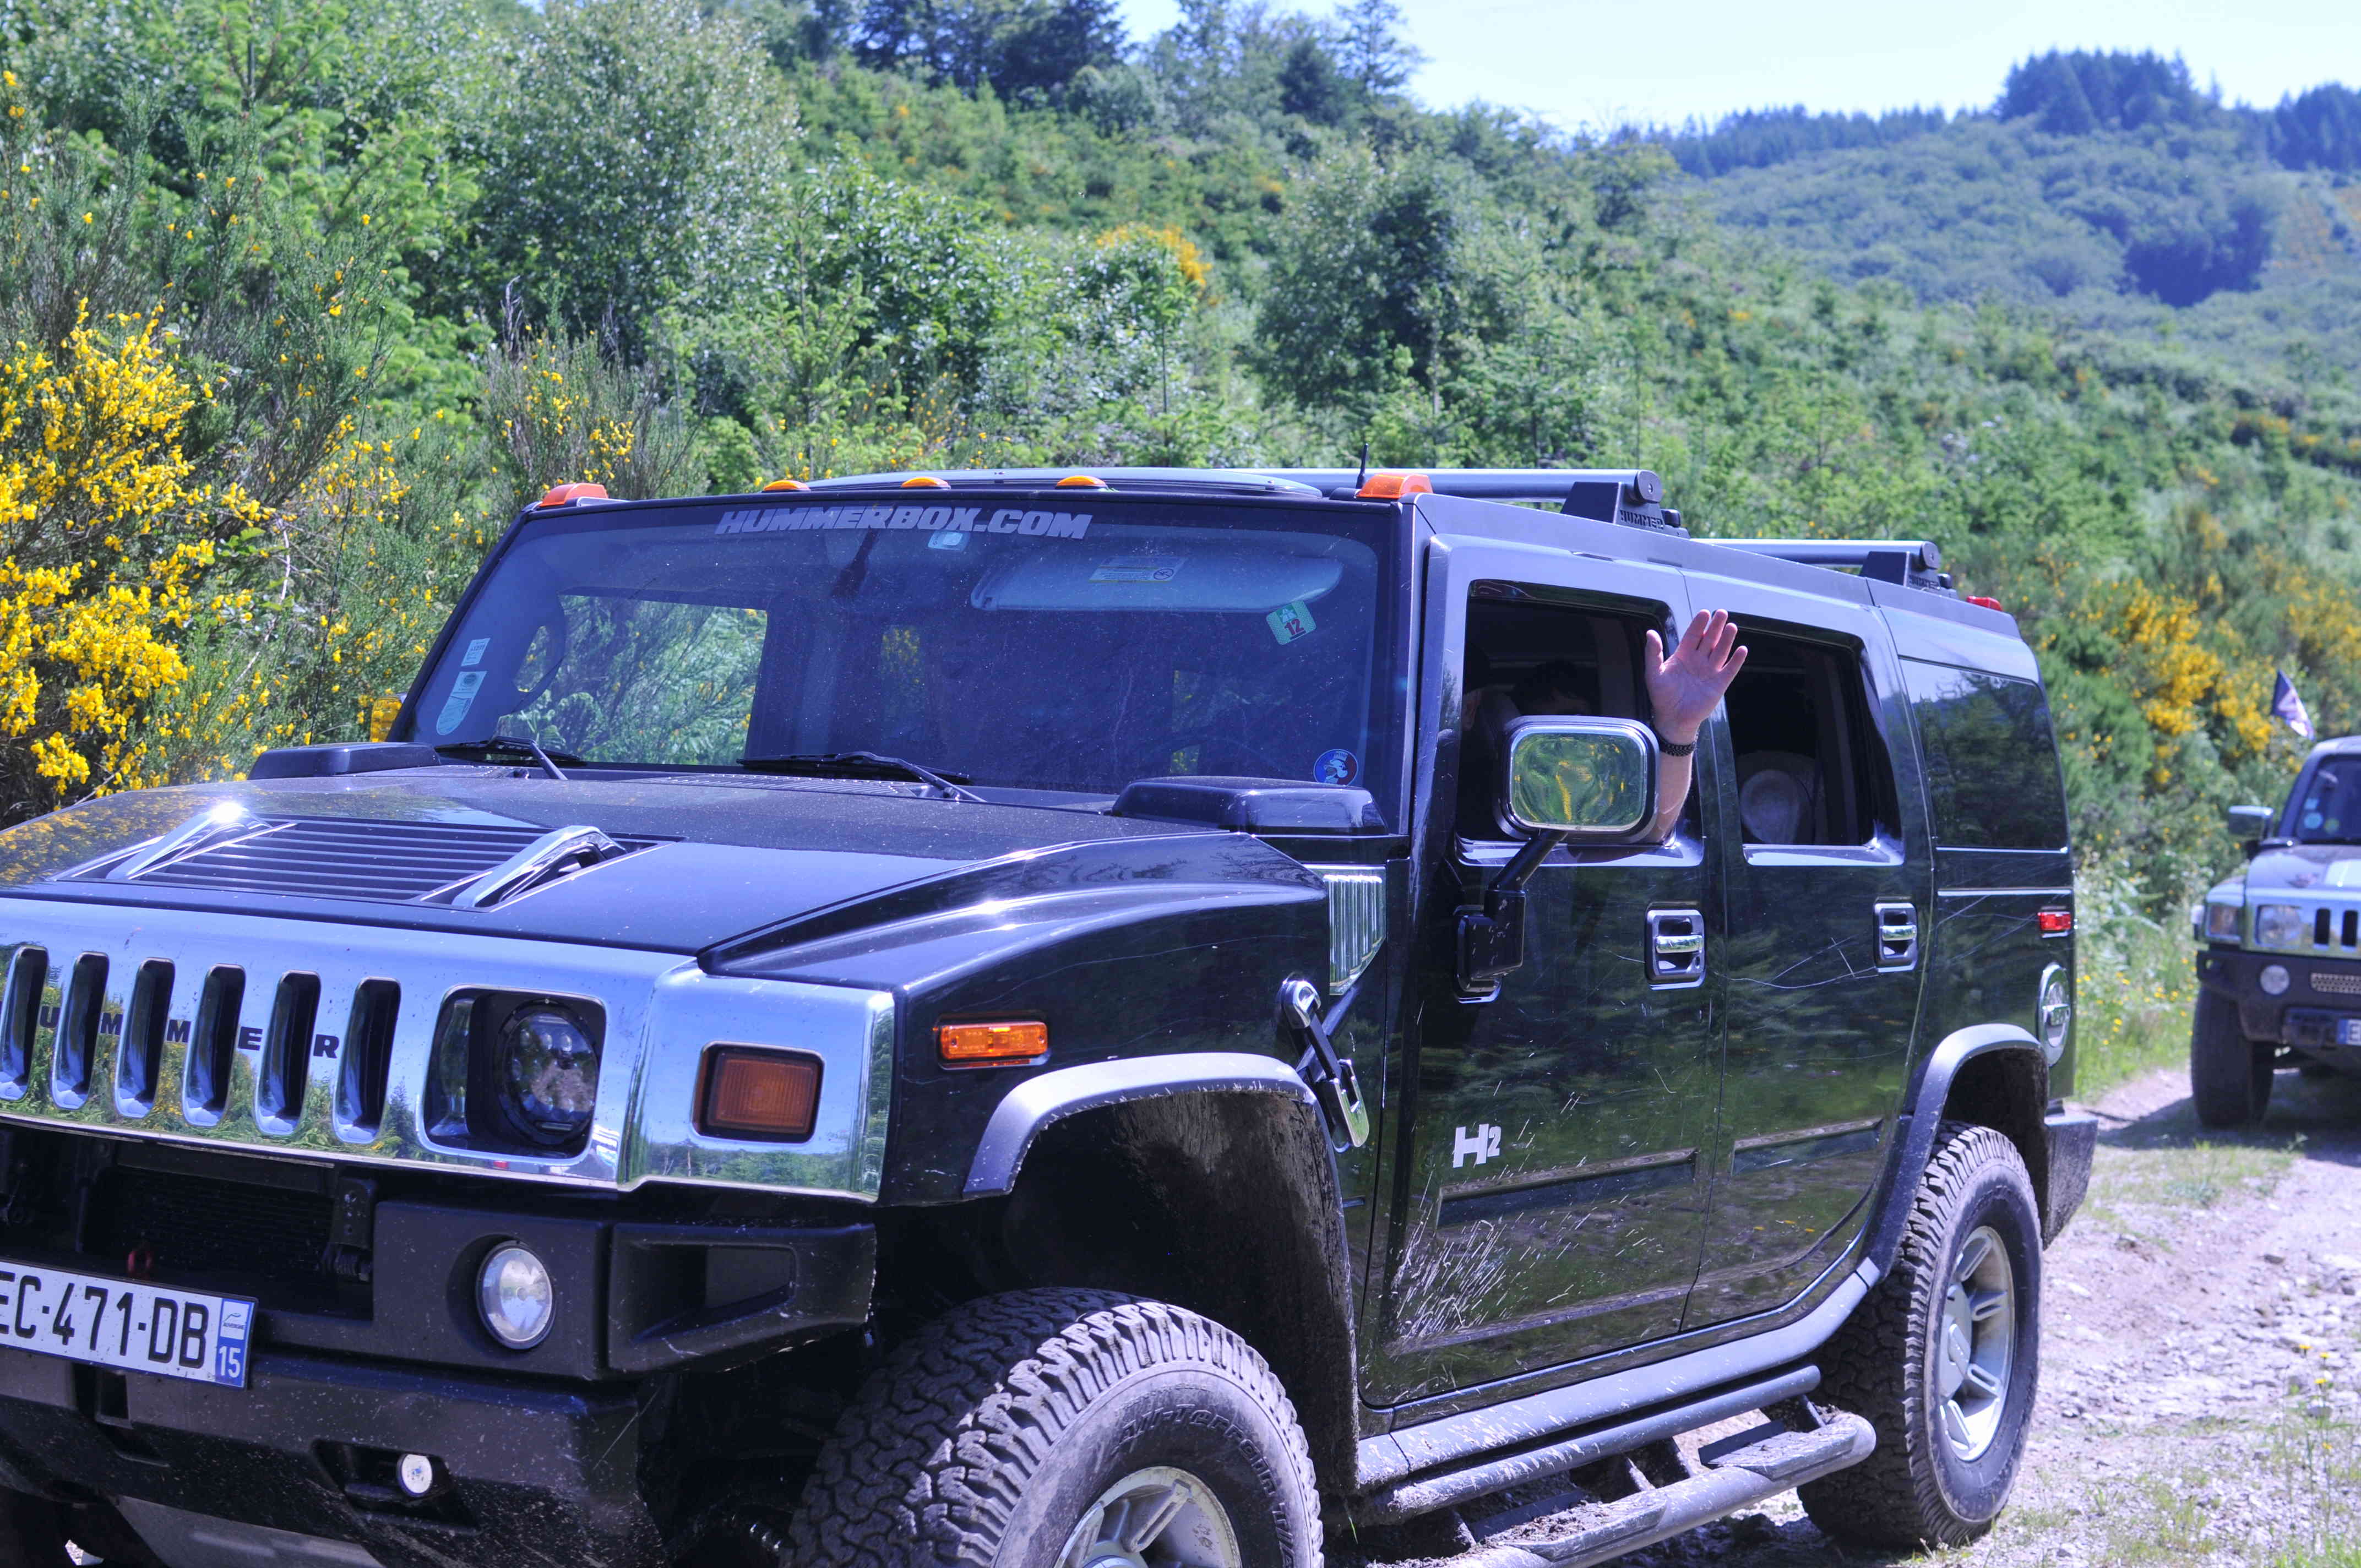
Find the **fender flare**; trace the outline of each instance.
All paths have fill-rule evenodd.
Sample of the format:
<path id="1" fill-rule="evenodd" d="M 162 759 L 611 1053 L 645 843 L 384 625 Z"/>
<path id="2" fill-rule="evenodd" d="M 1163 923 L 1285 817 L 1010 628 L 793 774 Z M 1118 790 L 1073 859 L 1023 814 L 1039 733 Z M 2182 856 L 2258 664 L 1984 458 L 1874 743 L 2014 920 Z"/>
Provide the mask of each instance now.
<path id="1" fill-rule="evenodd" d="M 963 1193 L 969 1199 L 1006 1194 L 1013 1190 L 1027 1152 L 1040 1134 L 1057 1122 L 1081 1113 L 1124 1102 L 1202 1092 L 1278 1094 L 1318 1110 L 1312 1090 L 1287 1061 L 1246 1052 L 1186 1052 L 1078 1065 L 1041 1074 L 1013 1086 L 994 1109 L 973 1154 Z"/>
<path id="2" fill-rule="evenodd" d="M 1929 1160 L 1945 1104 L 1960 1069 L 1971 1060 L 2002 1052 L 2026 1051 L 2046 1075 L 2048 1058 L 2040 1041 L 2026 1029 L 2013 1024 L 1989 1023 L 1962 1027 L 1945 1036 L 1929 1055 L 1907 1112 L 1900 1120 L 1896 1158 L 1883 1210 L 1873 1228 L 1865 1260 L 1880 1277 L 1891 1266 L 1907 1223 L 1916 1179 Z"/>

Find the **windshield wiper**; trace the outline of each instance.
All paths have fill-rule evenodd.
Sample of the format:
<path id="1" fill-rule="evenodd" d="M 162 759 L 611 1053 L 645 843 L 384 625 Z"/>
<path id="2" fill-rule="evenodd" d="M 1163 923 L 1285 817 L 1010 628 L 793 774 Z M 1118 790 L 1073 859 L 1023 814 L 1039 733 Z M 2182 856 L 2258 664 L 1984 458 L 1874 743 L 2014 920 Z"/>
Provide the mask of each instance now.
<path id="1" fill-rule="evenodd" d="M 496 736 L 487 740 L 440 745 L 434 748 L 438 753 L 454 755 L 467 761 L 489 762 L 497 752 L 520 753 L 544 770 L 549 778 L 566 783 L 567 776 L 558 766 L 559 760 L 571 766 L 587 766 L 586 760 L 568 752 L 546 751 L 533 740 L 511 736 Z"/>
<path id="2" fill-rule="evenodd" d="M 961 787 L 970 775 L 942 773 L 906 760 L 865 751 L 802 754 L 742 759 L 741 766 L 750 771 L 817 777 L 882 778 L 902 777 L 934 787 L 950 799 L 988 805 L 981 796 Z"/>

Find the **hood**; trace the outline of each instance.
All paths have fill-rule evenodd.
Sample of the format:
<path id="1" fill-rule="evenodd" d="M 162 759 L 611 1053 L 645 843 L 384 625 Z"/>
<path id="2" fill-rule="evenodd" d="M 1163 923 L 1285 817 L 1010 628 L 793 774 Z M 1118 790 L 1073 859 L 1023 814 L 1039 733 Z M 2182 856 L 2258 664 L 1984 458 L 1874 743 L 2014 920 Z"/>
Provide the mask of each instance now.
<path id="1" fill-rule="evenodd" d="M 2243 882 L 2250 894 L 2284 890 L 2309 895 L 2342 895 L 2361 900 L 2361 845 L 2309 844 L 2275 846 L 2259 851 L 2246 867 Z"/>
<path id="2" fill-rule="evenodd" d="M 1043 858 L 1139 866 L 1148 841 L 1235 840 L 1238 836 L 1179 824 L 1115 818 L 1091 809 L 948 801 L 895 784 L 708 774 L 552 780 L 506 768 L 454 766 L 358 775 L 183 786 L 103 797 L 0 832 L 0 896 L 175 907 L 694 952 L 744 934 L 996 862 L 1032 863 Z M 425 847 L 457 837 L 512 847 L 543 831 L 582 825 L 645 848 L 558 877 L 486 909 L 462 909 L 394 886 L 427 861 Z M 225 799 L 258 817 L 328 825 L 309 837 L 271 835 L 269 855 L 248 857 L 211 883 L 107 880 L 106 864 L 137 845 L 169 833 Z M 196 863 L 193 858 L 158 871 L 159 878 Z"/>

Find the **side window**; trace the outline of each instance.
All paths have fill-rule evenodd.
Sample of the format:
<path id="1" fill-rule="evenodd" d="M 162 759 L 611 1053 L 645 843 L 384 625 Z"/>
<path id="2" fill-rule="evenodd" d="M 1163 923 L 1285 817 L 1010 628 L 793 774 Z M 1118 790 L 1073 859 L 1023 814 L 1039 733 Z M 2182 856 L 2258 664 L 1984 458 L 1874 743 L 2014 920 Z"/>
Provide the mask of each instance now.
<path id="1" fill-rule="evenodd" d="M 1924 740 L 1936 842 L 1951 847 L 2056 850 L 2068 846 L 2069 829 L 2061 780 L 2045 696 L 2037 683 L 1977 671 L 1905 659 L 1905 676 Z"/>
<path id="2" fill-rule="evenodd" d="M 1496 787 L 1507 728 L 1520 718 L 1562 714 L 1644 718 L 1639 662 L 1647 619 L 1517 598 L 1512 588 L 1479 583 L 1470 599 L 1465 657 L 1458 824 L 1460 837 L 1479 841 L 1519 838 L 1497 819 Z"/>
<path id="3" fill-rule="evenodd" d="M 1744 842 L 1784 845 L 1859 846 L 1899 830 L 1891 762 L 1869 709 L 1868 690 L 1859 654 L 1852 650 L 1745 628 L 1741 640 L 1749 650 L 1747 662 L 1725 700 L 1738 784 L 1738 814 Z"/>

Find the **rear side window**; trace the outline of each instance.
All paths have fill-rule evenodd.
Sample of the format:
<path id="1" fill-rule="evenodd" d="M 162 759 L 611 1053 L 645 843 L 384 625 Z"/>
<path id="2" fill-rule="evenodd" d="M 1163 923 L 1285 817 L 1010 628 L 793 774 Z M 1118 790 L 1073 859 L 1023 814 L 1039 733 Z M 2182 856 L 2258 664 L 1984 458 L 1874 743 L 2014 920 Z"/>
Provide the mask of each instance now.
<path id="1" fill-rule="evenodd" d="M 1896 822 L 1890 764 L 1867 707 L 1867 687 L 1857 652 L 1747 627 L 1741 634 L 1749 657 L 1725 701 L 1738 784 L 1738 815 L 1745 843 L 1784 846 L 1858 846 L 1893 830 Z"/>
<path id="2" fill-rule="evenodd" d="M 1905 659 L 1905 678 L 1925 742 L 1927 769 L 1937 843 L 1961 848 L 2056 850 L 2068 847 L 2069 836 L 2065 801 L 2046 697 L 2037 683 L 1993 674 Z"/>

